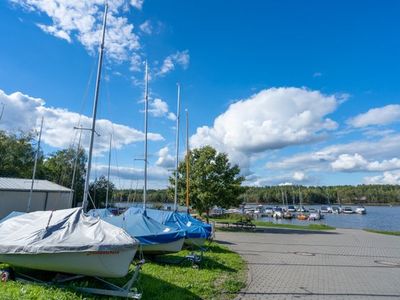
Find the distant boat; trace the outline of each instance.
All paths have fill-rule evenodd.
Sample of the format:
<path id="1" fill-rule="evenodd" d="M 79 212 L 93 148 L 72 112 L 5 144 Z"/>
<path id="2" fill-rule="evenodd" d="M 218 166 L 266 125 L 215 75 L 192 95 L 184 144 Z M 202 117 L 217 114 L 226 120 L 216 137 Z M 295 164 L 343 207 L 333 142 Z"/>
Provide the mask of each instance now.
<path id="1" fill-rule="evenodd" d="M 301 207 L 300 205 L 297 209 L 298 212 L 308 212 L 308 211 L 305 207 L 301 205 Z"/>
<path id="2" fill-rule="evenodd" d="M 321 206 L 321 210 L 320 208 L 321 213 L 332 213 L 332 208 L 329 206 Z"/>
<path id="3" fill-rule="evenodd" d="M 334 214 L 338 214 L 342 212 L 342 211 L 341 207 L 335 206 L 333 206 L 332 209 L 332 213 Z"/>
<path id="4" fill-rule="evenodd" d="M 346 207 L 341 211 L 345 214 L 353 214 L 354 212 L 352 208 L 350 207 Z"/>
<path id="5" fill-rule="evenodd" d="M 283 210 L 281 207 L 276 206 L 273 211 L 273 215 L 271 215 L 275 218 L 283 218 L 284 211 Z"/>
<path id="6" fill-rule="evenodd" d="M 367 212 L 365 207 L 361 206 L 359 206 L 355 209 L 355 213 L 360 214 L 366 214 L 366 212 Z"/>
<path id="7" fill-rule="evenodd" d="M 287 210 L 290 212 L 296 212 L 296 209 L 294 205 L 288 205 L 288 206 Z"/>
<path id="8" fill-rule="evenodd" d="M 305 214 L 301 213 L 297 215 L 297 219 L 300 220 L 307 220 L 308 218 L 309 217 Z"/>
<path id="9" fill-rule="evenodd" d="M 317 210 L 310 212 L 310 213 L 308 217 L 308 220 L 317 221 L 315 220 L 319 220 L 323 217 L 322 216 L 318 210 Z"/>

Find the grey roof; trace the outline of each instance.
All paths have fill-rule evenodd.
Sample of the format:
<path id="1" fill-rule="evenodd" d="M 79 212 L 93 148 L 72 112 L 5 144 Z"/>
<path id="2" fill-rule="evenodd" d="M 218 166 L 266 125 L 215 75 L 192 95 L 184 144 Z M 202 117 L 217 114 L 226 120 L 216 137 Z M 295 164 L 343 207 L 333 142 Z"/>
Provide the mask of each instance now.
<path id="1" fill-rule="evenodd" d="M 29 191 L 31 187 L 31 179 L 11 178 L 0 177 L 0 190 L 6 190 L 25 191 Z M 44 191 L 65 192 L 70 192 L 70 189 L 47 180 L 35 180 L 33 191 Z"/>

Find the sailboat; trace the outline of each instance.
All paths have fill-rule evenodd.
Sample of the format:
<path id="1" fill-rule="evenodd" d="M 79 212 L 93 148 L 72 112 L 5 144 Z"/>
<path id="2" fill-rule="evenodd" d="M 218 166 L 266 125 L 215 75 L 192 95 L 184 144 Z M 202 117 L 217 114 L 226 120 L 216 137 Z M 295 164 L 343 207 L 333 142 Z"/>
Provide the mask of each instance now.
<path id="1" fill-rule="evenodd" d="M 179 162 L 178 158 L 179 152 L 179 130 L 180 108 L 180 86 L 178 83 L 177 119 L 176 146 L 175 184 L 174 203 L 174 210 L 170 211 L 151 209 L 147 209 L 147 215 L 152 218 L 165 225 L 178 229 L 184 230 L 186 233 L 185 245 L 202 247 L 212 235 L 212 229 L 211 225 L 202 222 L 192 217 L 189 212 L 189 154 L 188 131 L 188 113 L 186 109 L 186 138 L 187 142 L 186 165 L 186 212 L 178 212 L 177 208 L 178 190 L 178 168 Z"/>
<path id="2" fill-rule="evenodd" d="M 89 211 L 89 214 L 100 217 L 104 221 L 124 229 L 129 234 L 139 240 L 143 254 L 149 254 L 153 255 L 179 252 L 182 248 L 185 238 L 185 232 L 181 229 L 162 224 L 154 219 L 148 216 L 148 209 L 146 208 L 147 192 L 147 155 L 148 107 L 148 67 L 146 61 L 145 70 L 145 131 L 144 172 L 143 206 L 143 209 L 132 207 L 127 210 L 122 214 L 114 217 L 107 209 L 99 210 L 99 209 Z"/>
<path id="3" fill-rule="evenodd" d="M 53 211 L 39 211 L 28 213 L 10 218 L 0 224 L 0 261 L 11 265 L 37 269 L 82 275 L 106 277 L 122 277 L 128 273 L 130 264 L 137 251 L 139 243 L 120 228 L 107 223 L 99 219 L 84 215 L 88 202 L 89 183 L 96 121 L 97 106 L 100 84 L 108 6 L 106 3 L 104 14 L 97 73 L 93 110 L 90 144 L 83 202 L 82 207 Z"/>

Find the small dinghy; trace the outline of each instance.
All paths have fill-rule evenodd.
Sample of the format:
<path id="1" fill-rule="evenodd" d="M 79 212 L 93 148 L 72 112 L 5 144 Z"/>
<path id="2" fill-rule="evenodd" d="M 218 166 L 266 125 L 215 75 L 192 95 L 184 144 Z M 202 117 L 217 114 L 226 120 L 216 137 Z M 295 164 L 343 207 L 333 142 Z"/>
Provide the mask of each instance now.
<path id="1" fill-rule="evenodd" d="M 131 237 L 123 230 L 99 219 L 84 215 L 82 208 L 69 209 L 53 211 L 39 211 L 25 214 L 11 218 L 0 224 L 0 261 L 11 265 L 35 269 L 91 276 L 110 277 L 124 277 L 128 272 L 130 263 L 136 253 L 139 244 L 137 240 Z"/>

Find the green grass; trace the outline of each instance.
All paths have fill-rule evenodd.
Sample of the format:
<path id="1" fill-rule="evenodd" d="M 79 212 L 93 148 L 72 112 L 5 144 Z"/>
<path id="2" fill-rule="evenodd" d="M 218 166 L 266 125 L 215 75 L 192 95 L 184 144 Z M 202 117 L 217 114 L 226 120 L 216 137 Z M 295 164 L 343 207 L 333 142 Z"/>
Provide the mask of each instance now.
<path id="1" fill-rule="evenodd" d="M 245 263 L 239 255 L 216 243 L 212 243 L 209 248 L 209 251 L 205 252 L 202 263 L 198 269 L 194 268 L 189 263 L 177 264 L 172 264 L 179 262 L 190 252 L 186 250 L 180 252 L 176 254 L 165 255 L 157 258 L 159 262 L 146 262 L 143 266 L 137 287 L 143 294 L 143 300 L 152 299 L 156 300 L 179 299 L 185 300 L 194 299 L 217 299 L 222 300 L 233 299 L 238 291 L 245 286 L 246 276 L 246 272 Z M 94 297 L 91 295 L 82 294 L 69 290 L 58 288 L 41 286 L 33 284 L 23 284 L 10 281 L 6 283 L 0 283 L 0 300 L 7 299 L 40 300 L 55 299 L 59 300 L 68 299 L 74 300 L 81 299 L 122 299 L 120 298 Z M 122 285 L 127 279 L 120 279 L 112 280 L 112 282 Z M 92 282 L 85 281 L 80 284 L 86 286 L 94 286 Z M 134 267 L 132 264 L 132 272 Z"/>
<path id="2" fill-rule="evenodd" d="M 306 225 L 286 224 L 278 224 L 271 222 L 252 220 L 251 222 L 257 226 L 263 227 L 282 228 L 294 229 L 313 230 L 333 230 L 337 228 L 328 225 L 322 224 L 310 224 Z M 231 224 L 236 222 L 240 220 L 239 217 L 235 217 L 229 218 L 210 218 L 210 221 L 214 221 L 217 223 L 227 223 Z M 233 227 L 229 229 L 225 227 L 221 227 L 217 229 L 222 231 L 226 230 L 233 231 L 237 228 Z"/>
<path id="3" fill-rule="evenodd" d="M 368 232 L 383 234 L 388 235 L 400 236 L 400 231 L 387 231 L 381 230 L 367 229 L 363 229 Z"/>
<path id="4" fill-rule="evenodd" d="M 253 223 L 257 226 L 267 227 L 284 228 L 294 229 L 313 230 L 333 230 L 337 228 L 328 225 L 322 224 L 310 224 L 306 225 L 288 224 L 277 224 L 272 222 L 258 221 L 253 221 Z"/>

